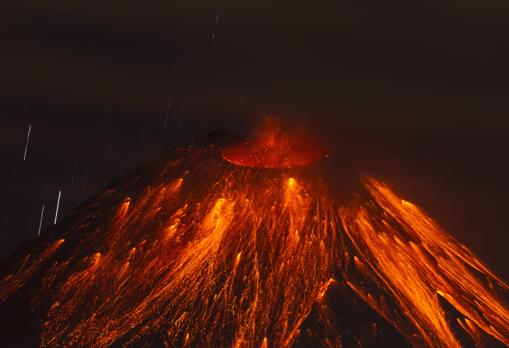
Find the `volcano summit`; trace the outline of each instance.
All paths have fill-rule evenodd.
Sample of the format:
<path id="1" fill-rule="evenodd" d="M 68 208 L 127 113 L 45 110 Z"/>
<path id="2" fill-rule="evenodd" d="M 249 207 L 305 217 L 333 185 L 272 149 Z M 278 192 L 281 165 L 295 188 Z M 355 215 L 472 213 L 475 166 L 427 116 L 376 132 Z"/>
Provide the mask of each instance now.
<path id="1" fill-rule="evenodd" d="M 417 206 L 401 198 L 380 179 L 359 175 L 338 185 L 323 179 L 323 153 L 313 148 L 302 155 L 303 145 L 276 137 L 263 148 L 248 142 L 220 147 L 216 141 L 180 149 L 172 156 L 153 163 L 110 185 L 76 210 L 61 223 L 21 247 L 0 269 L 0 311 L 2 339 L 7 346 L 78 347 L 134 346 L 279 347 L 293 346 L 353 347 L 407 346 L 445 347 L 509 345 L 509 310 L 507 306 L 508 286 L 480 262 L 467 248 L 453 239 Z"/>

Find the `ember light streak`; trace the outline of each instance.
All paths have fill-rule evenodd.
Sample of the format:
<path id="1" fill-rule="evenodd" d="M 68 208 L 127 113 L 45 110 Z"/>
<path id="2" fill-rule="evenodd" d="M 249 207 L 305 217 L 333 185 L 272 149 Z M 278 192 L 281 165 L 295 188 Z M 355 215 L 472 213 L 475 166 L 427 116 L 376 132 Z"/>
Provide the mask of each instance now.
<path id="1" fill-rule="evenodd" d="M 295 168 L 269 169 L 251 166 L 238 166 L 224 161 L 215 147 L 202 149 L 190 149 L 179 158 L 165 164 L 148 184 L 135 177 L 103 192 L 72 217 L 56 242 L 48 242 L 49 247 L 21 254 L 11 269 L 0 278 L 0 305 L 23 288 L 38 287 L 37 295 L 31 301 L 34 311 L 43 314 L 41 347 L 78 346 L 98 347 L 147 343 L 155 338 L 170 346 L 212 346 L 253 347 L 292 346 L 299 340 L 304 322 L 317 307 L 327 319 L 321 324 L 338 332 L 325 297 L 332 285 L 348 287 L 393 326 L 414 346 L 452 347 L 461 345 L 454 323 L 475 342 L 483 342 L 487 336 L 509 345 L 509 312 L 502 298 L 509 288 L 474 257 L 470 251 L 449 236 L 416 206 L 401 199 L 383 182 L 365 177 L 356 199 L 341 205 L 314 172 Z M 459 313 L 453 320 L 447 317 L 444 300 Z M 327 346 L 341 346 L 343 337 L 339 335 L 334 341 L 325 341 Z M 136 188 L 146 187 L 141 195 Z M 43 234 L 40 239 L 53 238 Z"/>

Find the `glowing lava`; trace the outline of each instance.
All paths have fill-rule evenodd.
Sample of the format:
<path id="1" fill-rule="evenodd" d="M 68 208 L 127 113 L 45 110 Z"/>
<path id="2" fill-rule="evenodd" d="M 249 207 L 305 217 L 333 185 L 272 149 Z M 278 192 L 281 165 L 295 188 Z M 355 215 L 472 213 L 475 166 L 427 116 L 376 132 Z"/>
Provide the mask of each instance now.
<path id="1" fill-rule="evenodd" d="M 0 308 L 22 297 L 41 320 L 40 343 L 41 347 L 169 346 L 244 347 L 282 347 L 298 345 L 304 335 L 315 337 L 314 345 L 331 347 L 345 345 L 351 332 L 338 323 L 344 313 L 336 313 L 331 301 L 335 289 L 350 293 L 373 312 L 359 311 L 370 317 L 346 318 L 367 323 L 367 329 L 356 345 L 368 345 L 383 321 L 412 346 L 454 347 L 471 342 L 478 344 L 500 342 L 509 345 L 509 312 L 504 300 L 508 287 L 476 259 L 469 250 L 448 235 L 418 207 L 400 198 L 385 184 L 372 178 L 363 178 L 350 204 L 339 204 L 318 176 L 294 168 L 269 171 L 258 167 L 291 167 L 308 161 L 291 154 L 295 147 L 288 145 L 276 157 L 257 153 L 251 158 L 232 156 L 232 149 L 222 154 L 239 167 L 226 164 L 215 148 L 193 149 L 157 168 L 156 175 L 137 176 L 121 181 L 81 208 L 54 231 L 47 231 L 34 246 L 23 249 L 11 259 L 0 279 Z M 313 326 L 306 323 L 314 317 L 318 318 Z M 262 143 L 274 144 L 270 138 Z"/>

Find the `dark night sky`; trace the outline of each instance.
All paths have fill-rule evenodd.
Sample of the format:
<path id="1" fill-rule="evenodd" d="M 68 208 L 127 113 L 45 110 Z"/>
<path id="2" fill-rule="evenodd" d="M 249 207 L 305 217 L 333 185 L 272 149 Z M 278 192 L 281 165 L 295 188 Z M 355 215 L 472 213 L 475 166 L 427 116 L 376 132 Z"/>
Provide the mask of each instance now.
<path id="1" fill-rule="evenodd" d="M 5 258 L 23 241 L 37 233 L 40 211 L 47 187 L 47 207 L 44 226 L 50 226 L 58 190 L 63 190 L 63 215 L 104 184 L 143 163 L 210 130 L 223 128 L 245 134 L 261 111 L 278 115 L 285 122 L 309 126 L 330 140 L 338 165 L 346 158 L 355 158 L 359 165 L 383 176 L 410 200 L 417 202 L 501 275 L 509 280 L 507 211 L 509 191 L 509 119 L 509 2 L 502 0 L 409 0 L 367 1 L 359 0 L 277 1 L 103 1 L 33 0 L 4 4 L 0 16 L 0 158 L 2 165 L 0 190 L 0 258 Z M 21 163 L 28 124 L 33 124 L 27 163 Z M 162 127 L 169 99 L 168 126 Z"/>

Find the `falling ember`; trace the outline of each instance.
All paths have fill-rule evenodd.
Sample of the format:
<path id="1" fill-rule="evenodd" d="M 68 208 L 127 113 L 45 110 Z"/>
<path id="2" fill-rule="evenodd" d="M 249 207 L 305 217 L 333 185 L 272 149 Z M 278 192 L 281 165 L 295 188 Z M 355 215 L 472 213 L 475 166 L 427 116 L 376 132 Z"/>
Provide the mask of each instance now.
<path id="1" fill-rule="evenodd" d="M 369 177 L 360 178 L 357 186 L 351 189 L 353 198 L 336 197 L 312 166 L 324 153 L 316 149 L 300 152 L 304 143 L 283 135 L 268 123 L 255 141 L 219 150 L 216 146 L 192 147 L 173 159 L 119 181 L 113 189 L 106 190 L 55 227 L 41 234 L 37 241 L 24 247 L 3 266 L 0 278 L 0 315 L 4 320 L 20 302 L 28 303 L 39 328 L 34 331 L 36 346 L 55 347 L 153 346 L 285 347 L 290 346 L 400 346 L 457 347 L 467 345 L 509 344 L 509 310 L 505 301 L 509 288 L 467 249 L 452 238 L 418 207 L 402 199 L 382 181 Z"/>

